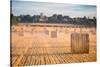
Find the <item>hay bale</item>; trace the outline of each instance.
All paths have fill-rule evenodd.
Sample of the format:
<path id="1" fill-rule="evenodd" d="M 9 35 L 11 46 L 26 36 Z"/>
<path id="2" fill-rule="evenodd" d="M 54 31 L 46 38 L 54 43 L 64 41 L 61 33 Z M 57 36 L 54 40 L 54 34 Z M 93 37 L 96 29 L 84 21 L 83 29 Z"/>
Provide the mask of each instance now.
<path id="1" fill-rule="evenodd" d="M 88 53 L 89 51 L 89 35 L 87 34 L 82 34 L 82 52 L 84 53 Z"/>
<path id="2" fill-rule="evenodd" d="M 51 38 L 57 38 L 57 31 L 51 31 Z"/>
<path id="3" fill-rule="evenodd" d="M 89 51 L 89 35 L 87 34 L 73 33 L 71 35 L 71 52 L 74 53 L 88 53 Z"/>

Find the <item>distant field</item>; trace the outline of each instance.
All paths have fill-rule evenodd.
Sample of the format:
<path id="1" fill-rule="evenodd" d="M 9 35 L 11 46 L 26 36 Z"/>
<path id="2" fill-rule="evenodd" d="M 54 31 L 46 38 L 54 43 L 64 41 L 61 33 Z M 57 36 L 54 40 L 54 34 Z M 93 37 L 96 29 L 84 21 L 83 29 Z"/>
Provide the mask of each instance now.
<path id="1" fill-rule="evenodd" d="M 59 24 L 57 27 L 53 26 L 49 27 L 45 26 L 42 26 L 42 27 L 38 25 L 34 26 L 27 25 L 21 24 L 22 25 L 17 25 L 16 27 L 16 25 L 11 27 L 11 62 L 12 66 L 20 66 L 33 65 L 50 64 L 55 64 L 68 63 L 83 62 L 96 61 L 96 28 L 92 27 L 91 28 L 87 27 L 88 28 L 84 27 L 81 28 L 77 27 L 77 28 L 62 26 L 63 27 L 59 27 Z M 71 33 L 76 33 L 74 32 L 79 33 L 88 33 L 89 35 L 89 53 L 88 53 L 82 54 L 84 53 L 78 54 L 73 54 L 71 51 Z M 53 31 L 56 33 L 51 33 Z"/>

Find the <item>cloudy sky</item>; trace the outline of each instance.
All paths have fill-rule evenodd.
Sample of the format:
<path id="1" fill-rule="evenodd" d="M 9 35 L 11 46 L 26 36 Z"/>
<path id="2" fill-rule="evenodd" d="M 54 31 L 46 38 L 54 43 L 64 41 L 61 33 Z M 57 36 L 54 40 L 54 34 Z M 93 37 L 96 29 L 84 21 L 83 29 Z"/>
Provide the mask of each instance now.
<path id="1" fill-rule="evenodd" d="M 12 0 L 12 13 L 15 15 L 28 15 L 26 14 L 33 15 L 40 15 L 38 14 L 42 13 L 47 16 L 50 16 L 54 14 L 59 14 L 66 15 L 72 17 L 81 17 L 86 16 L 91 18 L 95 16 L 96 18 L 96 6 L 94 5 L 83 5 L 75 4 L 61 3 L 51 3 L 43 2 L 29 1 L 21 1 L 17 0 L 16 2 L 16 0 Z"/>

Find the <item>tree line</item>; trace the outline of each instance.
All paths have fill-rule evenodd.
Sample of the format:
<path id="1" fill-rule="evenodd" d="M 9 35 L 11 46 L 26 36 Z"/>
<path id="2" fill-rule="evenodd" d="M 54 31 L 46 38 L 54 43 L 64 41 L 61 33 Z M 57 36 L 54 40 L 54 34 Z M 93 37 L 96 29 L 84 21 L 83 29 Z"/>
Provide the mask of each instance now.
<path id="1" fill-rule="evenodd" d="M 61 23 L 68 24 L 81 25 L 87 25 L 92 26 L 96 26 L 96 17 L 93 17 L 92 19 L 88 17 L 84 16 L 85 17 L 76 17 L 72 18 L 69 16 L 64 16 L 60 14 L 56 15 L 58 14 L 53 14 L 53 15 L 48 17 L 46 16 L 37 15 L 29 16 L 31 15 L 26 15 L 14 16 L 13 14 L 9 15 L 11 16 L 11 26 L 12 24 L 23 23 L 36 23 L 40 22 L 43 23 L 41 22 L 46 23 L 59 23 L 63 24 Z"/>

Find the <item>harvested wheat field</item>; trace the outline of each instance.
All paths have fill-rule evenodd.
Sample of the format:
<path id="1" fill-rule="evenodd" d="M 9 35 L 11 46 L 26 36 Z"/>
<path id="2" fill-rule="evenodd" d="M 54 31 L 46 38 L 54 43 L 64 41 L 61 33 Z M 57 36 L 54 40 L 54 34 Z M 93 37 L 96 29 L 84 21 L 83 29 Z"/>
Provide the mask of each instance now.
<path id="1" fill-rule="evenodd" d="M 11 27 L 11 65 L 14 66 L 25 66 L 36 65 L 53 64 L 70 63 L 87 62 L 97 61 L 96 60 L 96 28 L 94 27 L 89 27 L 70 25 L 66 25 L 60 24 L 62 25 L 56 24 L 49 24 L 41 23 L 32 24 L 27 24 L 19 23 L 21 24 L 13 25 Z M 79 46 L 77 48 L 77 44 L 81 45 L 80 44 L 84 45 L 87 44 L 89 50 L 86 51 L 88 52 L 81 52 L 78 50 L 78 54 L 77 52 L 72 52 L 72 40 L 71 35 L 72 33 L 85 34 L 89 35 L 87 36 L 85 36 L 89 39 L 87 40 L 83 40 L 82 43 L 80 39 L 78 39 L 77 42 L 75 42 L 73 40 L 73 45 L 74 43 L 76 46 L 74 46 L 75 49 L 80 49 L 80 50 L 85 49 L 86 49 L 85 47 L 83 48 Z M 83 39 L 85 39 L 85 37 L 83 37 Z M 74 40 L 76 39 L 72 39 Z"/>

